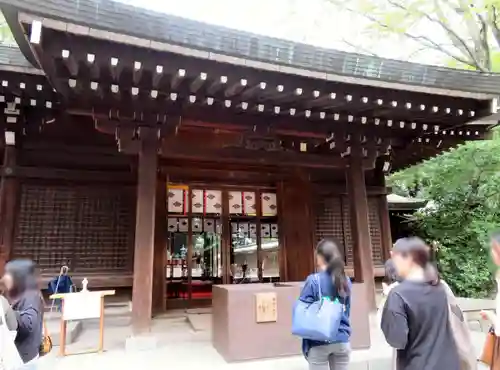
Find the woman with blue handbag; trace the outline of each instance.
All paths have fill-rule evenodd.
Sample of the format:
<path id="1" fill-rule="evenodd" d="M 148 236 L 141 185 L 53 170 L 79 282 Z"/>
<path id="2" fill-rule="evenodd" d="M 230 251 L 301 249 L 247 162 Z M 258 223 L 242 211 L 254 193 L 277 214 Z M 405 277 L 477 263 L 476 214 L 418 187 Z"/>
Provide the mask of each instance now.
<path id="1" fill-rule="evenodd" d="M 350 320 L 351 283 L 344 270 L 344 260 L 337 244 L 330 240 L 323 239 L 317 244 L 316 253 L 317 263 L 319 272 L 312 274 L 307 278 L 299 299 L 294 309 L 292 333 L 303 338 L 302 350 L 309 364 L 309 370 L 348 370 L 350 355 L 350 337 L 351 333 Z"/>

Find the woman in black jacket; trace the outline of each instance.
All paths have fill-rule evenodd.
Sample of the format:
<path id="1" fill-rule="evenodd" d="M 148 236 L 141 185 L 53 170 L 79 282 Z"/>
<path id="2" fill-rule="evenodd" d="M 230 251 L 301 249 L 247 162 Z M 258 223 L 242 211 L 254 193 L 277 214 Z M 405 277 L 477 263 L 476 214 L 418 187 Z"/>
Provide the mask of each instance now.
<path id="1" fill-rule="evenodd" d="M 6 264 L 5 269 L 5 274 L 2 279 L 7 290 L 7 294 L 8 298 L 17 318 L 17 335 L 15 341 L 16 346 L 22 359 L 30 370 L 36 369 L 36 360 L 38 357 L 43 334 L 43 299 L 36 283 L 35 272 L 35 266 L 32 260 L 15 260 Z"/>
<path id="2" fill-rule="evenodd" d="M 381 327 L 387 342 L 397 350 L 396 370 L 461 370 L 461 364 L 458 350 L 453 334 L 449 316 L 448 297 L 444 285 L 440 284 L 440 280 L 436 269 L 430 266 L 428 246 L 420 239 L 412 237 L 397 242 L 392 251 L 392 259 L 398 276 L 402 278 L 401 282 L 390 290 L 382 312 Z"/>

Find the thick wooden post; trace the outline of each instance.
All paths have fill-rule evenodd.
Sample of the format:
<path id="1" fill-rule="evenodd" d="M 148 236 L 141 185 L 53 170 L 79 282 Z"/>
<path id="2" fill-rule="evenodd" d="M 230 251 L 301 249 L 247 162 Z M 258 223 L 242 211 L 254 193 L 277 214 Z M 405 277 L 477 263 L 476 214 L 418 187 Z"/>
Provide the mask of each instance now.
<path id="1" fill-rule="evenodd" d="M 230 241 L 231 235 L 230 214 L 229 205 L 229 194 L 227 190 L 222 190 L 222 213 L 221 217 L 222 223 L 221 234 L 221 245 L 222 249 L 221 253 L 222 271 L 223 284 L 232 284 L 231 273 L 231 245 Z"/>
<path id="2" fill-rule="evenodd" d="M 152 315 L 153 266 L 155 246 L 155 221 L 157 172 L 158 160 L 156 132 L 152 131 L 141 131 L 141 142 L 138 161 L 137 201 L 134 261 L 134 271 L 132 305 L 132 329 L 135 336 L 149 332 Z"/>
<path id="3" fill-rule="evenodd" d="M 153 275 L 153 312 L 154 314 L 162 312 L 166 310 L 166 248 L 167 237 L 166 233 L 167 211 L 167 186 L 166 179 L 158 177 L 156 189 L 156 214 L 155 237 L 155 243 Z"/>
<path id="4" fill-rule="evenodd" d="M 3 273 L 3 271 L 5 264 L 11 257 L 14 241 L 14 233 L 18 193 L 18 179 L 11 177 L 6 177 L 5 172 L 12 171 L 16 164 L 16 148 L 13 146 L 6 146 L 4 152 L 4 158 L 3 163 L 4 175 L 0 181 L 0 214 L 1 236 L 0 265 L 0 273 Z"/>
<path id="5" fill-rule="evenodd" d="M 379 198 L 379 210 L 381 231 L 382 241 L 382 250 L 383 254 L 384 262 L 391 258 L 390 256 L 390 252 L 392 248 L 392 238 L 388 206 L 387 197 L 384 195 Z"/>
<path id="6" fill-rule="evenodd" d="M 280 210 L 279 217 L 281 221 L 279 231 L 281 255 L 284 259 L 280 273 L 284 271 L 286 278 L 281 280 L 288 281 L 302 281 L 315 269 L 314 256 L 314 243 L 313 239 L 311 203 L 312 202 L 311 185 L 308 179 L 304 178 L 299 175 L 278 188 L 280 201 Z"/>
<path id="7" fill-rule="evenodd" d="M 378 209 L 380 220 L 381 233 L 382 243 L 382 250 L 383 254 L 384 262 L 390 259 L 390 252 L 392 248 L 392 237 L 389 214 L 388 204 L 387 199 L 387 195 L 385 194 L 380 197 L 378 203 Z M 378 158 L 375 169 L 375 175 L 377 186 L 381 186 L 386 188 L 385 175 L 383 169 L 384 162 L 383 158 Z"/>
<path id="8" fill-rule="evenodd" d="M 352 236 L 353 240 L 353 251 L 355 282 L 364 283 L 367 296 L 367 302 L 371 311 L 376 309 L 374 273 L 374 266 L 373 262 L 368 213 L 368 204 L 363 165 L 363 160 L 362 151 L 359 142 L 352 142 L 351 155 L 349 166 L 347 170 L 347 189 L 350 207 Z"/>

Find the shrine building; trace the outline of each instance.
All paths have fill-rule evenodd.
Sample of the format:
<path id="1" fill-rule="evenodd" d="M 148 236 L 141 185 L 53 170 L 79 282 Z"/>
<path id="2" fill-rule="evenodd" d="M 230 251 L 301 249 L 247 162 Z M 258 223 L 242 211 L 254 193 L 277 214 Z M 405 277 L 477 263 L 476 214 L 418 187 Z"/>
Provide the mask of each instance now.
<path id="1" fill-rule="evenodd" d="M 45 282 L 67 264 L 75 281 L 88 277 L 90 288 L 114 288 L 132 291 L 132 326 L 136 334 L 148 332 L 153 314 L 172 308 L 189 308 L 211 305 L 213 285 L 301 281 L 315 269 L 314 248 L 320 238 L 333 237 L 342 245 L 349 274 L 364 288 L 367 308 L 375 305 L 374 277 L 383 275 L 383 266 L 392 244 L 385 175 L 418 163 L 469 140 L 487 139 L 500 90 L 500 75 L 423 65 L 321 48 L 210 25 L 107 0 L 0 0 L 1 7 L 18 47 L 0 46 L 0 103 L 3 107 L 1 144 L 3 164 L 0 183 L 1 237 L 0 270 L 7 259 L 30 258 L 37 262 Z"/>

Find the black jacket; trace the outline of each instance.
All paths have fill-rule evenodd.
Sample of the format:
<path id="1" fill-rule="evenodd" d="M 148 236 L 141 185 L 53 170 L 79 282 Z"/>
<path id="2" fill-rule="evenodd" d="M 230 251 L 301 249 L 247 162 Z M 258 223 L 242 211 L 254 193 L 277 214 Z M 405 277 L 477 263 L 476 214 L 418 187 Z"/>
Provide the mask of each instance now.
<path id="1" fill-rule="evenodd" d="M 33 359 L 38 356 L 43 334 L 43 310 L 44 308 L 43 299 L 40 292 L 37 288 L 35 278 L 33 272 L 33 264 L 31 267 L 24 261 L 14 261 L 8 263 L 5 268 L 6 272 L 12 274 L 15 286 L 17 285 L 19 289 L 16 294 L 11 303 L 17 318 L 18 324 L 17 334 L 15 343 L 21 357 L 25 363 Z"/>
<path id="2" fill-rule="evenodd" d="M 397 370 L 460 370 L 460 360 L 457 348 L 453 337 L 449 320 L 448 300 L 445 289 L 440 285 L 434 286 L 426 282 L 421 282 L 405 280 L 391 290 L 383 309 L 381 327 L 387 341 L 393 348 L 397 349 Z"/>

